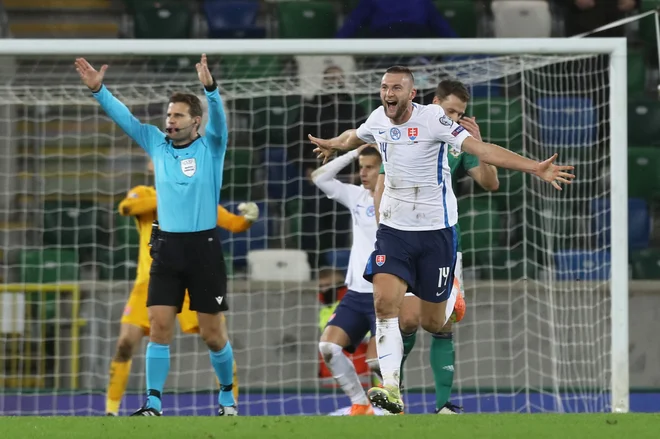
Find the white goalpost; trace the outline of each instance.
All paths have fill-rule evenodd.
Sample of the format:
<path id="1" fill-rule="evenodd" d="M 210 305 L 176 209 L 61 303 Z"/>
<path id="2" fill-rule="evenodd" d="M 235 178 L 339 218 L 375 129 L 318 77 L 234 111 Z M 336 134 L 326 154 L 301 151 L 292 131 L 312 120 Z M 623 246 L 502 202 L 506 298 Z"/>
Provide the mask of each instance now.
<path id="1" fill-rule="evenodd" d="M 247 233 L 223 235 L 230 276 L 228 324 L 238 367 L 241 415 L 327 414 L 349 404 L 347 398 L 322 375 L 317 347 L 320 332 L 317 276 L 324 267 L 342 270 L 351 239 L 347 212 L 310 189 L 304 170 L 321 164 L 306 156 L 305 134 L 353 126 L 379 105 L 379 81 L 385 68 L 398 62 L 412 67 L 421 99 L 429 98 L 441 78 L 458 78 L 472 91 L 467 114 L 476 116 L 484 139 L 539 161 L 559 152 L 558 162 L 576 165 L 577 181 L 560 193 L 519 174 L 499 169 L 500 189 L 488 194 L 465 178 L 456 183 L 462 232 L 467 314 L 455 327 L 455 380 L 451 400 L 471 412 L 629 412 L 627 85 L 627 40 L 615 38 L 557 39 L 357 40 L 2 40 L 0 47 L 0 251 L 0 415 L 103 415 L 109 363 L 114 352 L 122 311 L 132 285 L 138 244 L 133 220 L 117 215 L 117 204 L 131 187 L 154 182 L 146 170 L 146 155 L 104 113 L 78 78 L 73 65 L 74 57 L 84 56 L 96 67 L 109 63 L 105 84 L 141 121 L 162 127 L 168 98 L 174 90 L 202 94 L 192 62 L 204 51 L 225 101 L 230 133 L 221 201 L 232 212 L 241 201 L 256 201 L 263 216 Z M 172 346 L 172 365 L 163 404 L 170 415 L 210 415 L 216 408 L 215 381 L 205 348 L 197 336 L 178 334 Z M 406 413 L 433 413 L 434 387 L 428 356 L 429 338 L 420 331 L 416 347 L 405 365 Z M 140 406 L 145 388 L 143 351 L 136 352 L 122 415 Z M 333 65 L 342 69 L 343 84 L 324 82 L 324 71 Z M 253 265 L 250 253 L 270 249 L 274 263 Z"/>

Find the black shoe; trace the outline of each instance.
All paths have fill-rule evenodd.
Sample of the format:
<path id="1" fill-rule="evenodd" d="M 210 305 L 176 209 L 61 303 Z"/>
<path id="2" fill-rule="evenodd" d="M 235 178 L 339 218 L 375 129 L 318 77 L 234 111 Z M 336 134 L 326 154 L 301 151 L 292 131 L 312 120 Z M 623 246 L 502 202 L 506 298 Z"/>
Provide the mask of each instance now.
<path id="1" fill-rule="evenodd" d="M 129 416 L 162 416 L 162 412 L 160 412 L 153 408 L 143 406 L 138 410 Z"/>
<path id="2" fill-rule="evenodd" d="M 463 407 L 458 406 L 453 404 L 449 402 L 447 402 L 442 408 L 434 410 L 436 414 L 458 414 L 458 413 L 463 411 Z"/>
<path id="3" fill-rule="evenodd" d="M 236 404 L 231 406 L 220 406 L 218 410 L 217 416 L 238 416 L 238 412 Z"/>
<path id="4" fill-rule="evenodd" d="M 106 413 L 106 416 L 115 417 L 117 417 L 117 415 L 113 413 Z"/>

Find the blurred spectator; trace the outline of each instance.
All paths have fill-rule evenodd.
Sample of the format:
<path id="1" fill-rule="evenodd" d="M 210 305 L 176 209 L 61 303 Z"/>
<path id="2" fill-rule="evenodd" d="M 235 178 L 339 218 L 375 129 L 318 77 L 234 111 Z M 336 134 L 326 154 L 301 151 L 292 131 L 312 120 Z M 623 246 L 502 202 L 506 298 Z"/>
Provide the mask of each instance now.
<path id="1" fill-rule="evenodd" d="M 338 38 L 452 38 L 458 37 L 455 32 L 437 9 L 431 0 L 362 0 L 346 19 L 342 27 L 337 34 Z"/>
<path id="2" fill-rule="evenodd" d="M 327 198 L 311 181 L 311 173 L 321 165 L 313 151 L 313 145 L 306 139 L 309 133 L 324 138 L 332 138 L 349 129 L 355 128 L 365 121 L 367 116 L 365 111 L 345 89 L 345 79 L 342 69 L 336 66 L 330 66 L 325 69 L 322 85 L 322 92 L 303 104 L 302 121 L 300 127 L 294 127 L 295 133 L 290 133 L 290 138 L 301 140 L 288 147 L 287 155 L 289 160 L 294 162 L 301 177 L 297 193 L 303 196 L 302 209 L 302 237 L 301 248 L 308 252 L 310 267 L 315 268 L 321 266 L 320 255 L 325 250 L 350 247 L 350 213 L 346 208 Z M 353 166 L 349 166 L 339 174 L 347 182 L 353 182 L 355 170 Z"/>
<path id="3" fill-rule="evenodd" d="M 565 31 L 567 36 L 571 36 L 581 34 L 592 30 L 623 18 L 630 12 L 640 6 L 640 0 L 564 0 L 565 4 Z M 624 26 L 619 26 L 614 28 L 605 30 L 592 35 L 595 37 L 619 37 L 624 36 Z"/>

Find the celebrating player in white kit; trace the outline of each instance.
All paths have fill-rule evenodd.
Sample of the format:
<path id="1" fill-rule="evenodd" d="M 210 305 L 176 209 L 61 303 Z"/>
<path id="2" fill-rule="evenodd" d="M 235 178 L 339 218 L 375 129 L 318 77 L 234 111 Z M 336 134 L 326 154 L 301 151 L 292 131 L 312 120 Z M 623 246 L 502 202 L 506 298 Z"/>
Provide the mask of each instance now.
<path id="1" fill-rule="evenodd" d="M 353 222 L 352 233 L 353 239 L 346 281 L 348 289 L 325 328 L 319 343 L 319 351 L 335 379 L 352 402 L 350 415 L 373 415 L 374 411 L 362 387 L 352 362 L 343 353 L 343 348 L 352 353 L 370 332 L 372 340 L 376 333 L 376 315 L 374 310 L 373 285 L 362 277 L 366 263 L 374 248 L 377 226 L 373 195 L 381 164 L 381 158 L 379 152 L 371 146 L 364 145 L 357 150 L 350 152 L 312 172 L 312 180 L 329 198 L 337 201 L 351 210 Z M 338 172 L 359 157 L 361 186 L 341 182 L 335 178 Z M 367 362 L 370 356 L 368 350 Z"/>
<path id="2" fill-rule="evenodd" d="M 377 318 L 376 332 L 377 350 L 384 387 L 370 389 L 368 395 L 373 404 L 392 413 L 401 413 L 403 409 L 399 385 L 403 346 L 398 319 L 400 306 L 408 288 L 425 302 L 422 308 L 421 326 L 432 334 L 439 334 L 446 322 L 446 304 L 453 281 L 457 241 L 454 226 L 458 220 L 457 201 L 452 190 L 450 169 L 447 163 L 447 151 L 450 146 L 457 151 L 463 150 L 494 166 L 521 171 L 535 175 L 561 191 L 560 183 L 570 183 L 574 176 L 568 172 L 574 167 L 554 165 L 557 153 L 540 164 L 496 145 L 479 141 L 447 116 L 440 105 L 417 105 L 412 102 L 416 94 L 412 70 L 402 66 L 393 66 L 386 71 L 381 82 L 380 96 L 382 103 L 357 130 L 348 130 L 337 137 L 327 140 L 308 136 L 316 146 L 316 152 L 327 161 L 335 152 L 352 150 L 366 143 L 377 143 L 385 166 L 386 184 L 380 207 L 380 222 L 375 247 L 364 273 L 365 279 L 373 281 L 375 310 Z"/>

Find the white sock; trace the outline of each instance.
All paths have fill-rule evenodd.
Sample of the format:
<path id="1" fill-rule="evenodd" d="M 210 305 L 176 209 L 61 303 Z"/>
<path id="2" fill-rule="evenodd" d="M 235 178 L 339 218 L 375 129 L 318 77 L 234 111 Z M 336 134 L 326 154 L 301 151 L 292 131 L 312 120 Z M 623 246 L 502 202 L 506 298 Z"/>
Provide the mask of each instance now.
<path id="1" fill-rule="evenodd" d="M 383 378 L 383 385 L 399 388 L 400 380 L 400 368 L 403 356 L 403 342 L 399 327 L 399 319 L 398 317 L 387 319 L 377 319 L 376 326 L 376 344 L 381 374 Z"/>
<path id="2" fill-rule="evenodd" d="M 334 378 L 353 404 L 368 405 L 370 403 L 363 389 L 353 364 L 342 352 L 342 347 L 336 344 L 328 342 L 319 342 L 319 350 L 327 366 L 330 370 Z"/>

